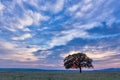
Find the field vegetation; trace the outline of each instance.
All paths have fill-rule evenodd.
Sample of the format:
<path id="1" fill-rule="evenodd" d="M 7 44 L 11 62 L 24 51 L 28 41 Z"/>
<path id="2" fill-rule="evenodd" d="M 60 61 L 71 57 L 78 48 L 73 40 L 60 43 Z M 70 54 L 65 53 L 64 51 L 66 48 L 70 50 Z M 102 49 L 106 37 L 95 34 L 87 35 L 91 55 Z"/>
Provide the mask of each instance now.
<path id="1" fill-rule="evenodd" d="M 84 72 L 80 74 L 79 72 L 0 72 L 0 80 L 120 80 L 120 72 Z"/>

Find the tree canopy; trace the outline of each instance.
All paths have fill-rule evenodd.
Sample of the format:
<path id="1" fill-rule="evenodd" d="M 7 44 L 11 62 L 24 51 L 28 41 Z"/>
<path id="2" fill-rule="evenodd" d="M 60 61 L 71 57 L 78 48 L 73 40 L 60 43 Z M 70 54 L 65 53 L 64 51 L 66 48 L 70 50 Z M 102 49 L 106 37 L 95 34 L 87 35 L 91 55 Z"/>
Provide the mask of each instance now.
<path id="1" fill-rule="evenodd" d="M 76 69 L 80 69 L 80 74 L 82 72 L 82 68 L 93 68 L 92 61 L 92 59 L 87 56 L 85 55 L 87 54 L 81 53 L 76 53 L 72 55 L 67 55 L 69 56 L 65 57 L 64 61 L 64 65 L 66 69 L 75 68 Z"/>

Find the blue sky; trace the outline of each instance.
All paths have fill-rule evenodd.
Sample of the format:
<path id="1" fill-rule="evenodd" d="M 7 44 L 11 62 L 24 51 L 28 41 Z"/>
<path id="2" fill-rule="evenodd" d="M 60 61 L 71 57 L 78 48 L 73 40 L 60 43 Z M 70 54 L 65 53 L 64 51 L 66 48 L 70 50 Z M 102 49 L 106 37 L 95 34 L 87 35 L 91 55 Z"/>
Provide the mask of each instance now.
<path id="1" fill-rule="evenodd" d="M 120 1 L 118 0 L 0 0 L 0 63 L 0 67 L 3 68 L 31 68 L 54 69 L 64 69 L 63 62 L 63 60 L 67 55 L 72 54 L 77 52 L 81 52 L 86 53 L 89 57 L 93 59 L 93 61 L 94 69 L 111 68 L 111 67 L 115 68 L 119 68 L 120 66 Z"/>

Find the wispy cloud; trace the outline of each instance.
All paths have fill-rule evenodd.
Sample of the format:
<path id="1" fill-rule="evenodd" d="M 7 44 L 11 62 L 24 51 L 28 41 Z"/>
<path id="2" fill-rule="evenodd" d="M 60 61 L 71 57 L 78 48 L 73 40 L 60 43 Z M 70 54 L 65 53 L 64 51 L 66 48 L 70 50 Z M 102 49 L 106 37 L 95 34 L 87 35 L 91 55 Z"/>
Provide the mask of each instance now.
<path id="1" fill-rule="evenodd" d="M 33 36 L 31 34 L 27 33 L 23 35 L 18 37 L 14 37 L 11 39 L 16 40 L 24 40 L 28 38 L 31 38 Z"/>
<path id="2" fill-rule="evenodd" d="M 54 47 L 55 46 L 66 45 L 67 43 L 75 38 L 81 38 L 85 39 L 89 37 L 91 37 L 91 35 L 88 35 L 90 34 L 86 31 L 93 28 L 97 26 L 99 24 L 95 22 L 96 23 L 86 24 L 87 25 L 76 24 L 70 25 L 74 27 L 73 28 L 68 30 L 62 31 L 59 33 L 59 35 L 52 38 L 49 44 L 50 48 Z"/>
<path id="3" fill-rule="evenodd" d="M 17 1 L 13 2 L 15 1 L 9 2 L 8 0 L 8 3 L 3 4 L 6 5 L 7 5 L 11 3 L 12 4 L 14 5 L 10 5 L 9 8 L 6 6 L 5 7 L 6 11 L 3 12 L 6 13 L 6 14 L 1 15 L 1 19 L 0 22 L 2 23 L 1 27 L 2 25 L 4 29 L 5 28 L 11 31 L 15 31 L 20 29 L 23 30 L 27 28 L 28 26 L 35 25 L 40 25 L 41 20 L 42 21 L 45 21 L 49 19 L 49 17 L 47 16 L 45 16 L 38 12 L 34 12 L 30 9 L 25 9 L 24 5 L 23 5 L 22 1 L 20 2 L 15 2 Z M 20 11 L 16 9 L 18 9 L 22 10 Z M 13 11 L 15 10 L 18 12 Z M 9 15 L 6 15 L 7 13 Z M 17 14 L 14 14 L 15 13 Z M 10 15 L 12 16 L 9 16 Z"/>
<path id="4" fill-rule="evenodd" d="M 0 59 L 6 61 L 29 62 L 35 67 L 46 66 L 46 68 L 49 67 L 45 64 L 49 64 L 50 68 L 51 67 L 57 68 L 56 63 L 60 64 L 60 69 L 62 66 L 62 60 L 66 55 L 71 54 L 77 51 L 85 52 L 86 54 L 95 60 L 95 61 L 96 66 L 100 65 L 96 62 L 100 62 L 102 64 L 107 62 L 105 61 L 111 59 L 113 59 L 111 61 L 112 65 L 113 63 L 117 66 L 119 63 L 119 58 L 114 59 L 115 55 L 119 55 L 119 50 L 120 34 L 119 30 L 120 18 L 119 11 L 120 13 L 120 2 L 119 2 L 115 0 L 108 0 L 110 1 L 104 0 L 50 0 L 0 0 L 0 54 Z M 101 62 L 102 60 L 104 62 L 102 63 Z M 53 60 L 56 59 L 58 60 Z"/>
<path id="5" fill-rule="evenodd" d="M 34 48 L 26 48 L 26 46 L 21 44 L 18 44 L 10 42 L 4 40 L 0 40 L 3 42 L 0 42 L 0 52 L 3 54 L 0 54 L 0 59 L 7 60 L 14 60 L 12 61 L 16 60 L 14 61 L 26 62 L 37 61 L 38 60 L 37 56 L 36 56 L 32 53 L 36 51 L 40 48 L 32 47 Z"/>
<path id="6" fill-rule="evenodd" d="M 4 5 L 0 3 L 0 10 L 2 13 L 3 8 L 4 10 Z"/>
<path id="7" fill-rule="evenodd" d="M 55 6 L 54 4 L 54 8 L 51 10 L 55 13 L 57 13 L 61 11 L 62 10 L 63 10 L 65 0 L 57 0 Z"/>

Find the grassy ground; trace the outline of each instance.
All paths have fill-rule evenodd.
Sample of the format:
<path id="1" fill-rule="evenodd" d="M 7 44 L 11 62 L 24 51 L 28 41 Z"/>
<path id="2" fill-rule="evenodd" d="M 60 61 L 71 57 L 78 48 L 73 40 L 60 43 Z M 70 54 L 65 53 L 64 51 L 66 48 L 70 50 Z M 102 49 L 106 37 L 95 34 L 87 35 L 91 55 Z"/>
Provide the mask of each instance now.
<path id="1" fill-rule="evenodd" d="M 84 72 L 81 74 L 80 74 L 76 72 L 0 72 L 0 80 L 120 80 L 120 72 Z"/>

